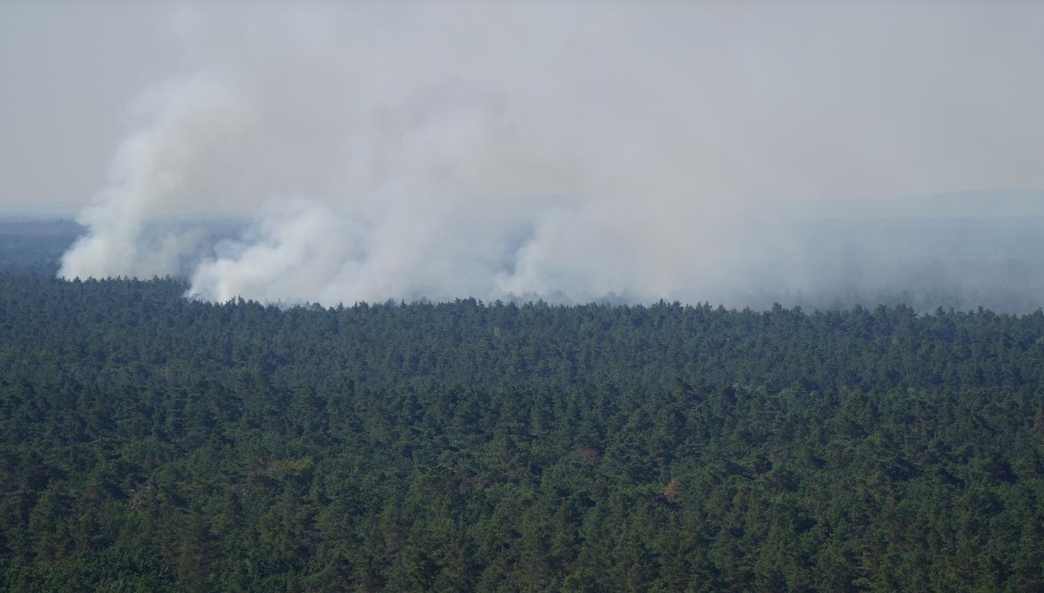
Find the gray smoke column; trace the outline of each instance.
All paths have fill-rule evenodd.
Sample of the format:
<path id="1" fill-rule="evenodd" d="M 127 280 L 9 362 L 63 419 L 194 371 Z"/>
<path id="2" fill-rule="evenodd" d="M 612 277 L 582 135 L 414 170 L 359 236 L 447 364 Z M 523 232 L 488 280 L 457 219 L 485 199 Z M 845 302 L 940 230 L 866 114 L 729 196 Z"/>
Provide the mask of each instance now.
<path id="1" fill-rule="evenodd" d="M 177 11 L 171 22 L 185 50 L 184 71 L 144 93 L 131 131 L 113 160 L 110 183 L 79 216 L 90 232 L 64 256 L 61 277 L 183 275 L 191 280 L 190 296 L 221 301 L 238 296 L 268 301 L 354 302 L 359 300 L 556 295 L 582 301 L 612 293 L 639 299 L 662 297 L 698 300 L 736 284 L 737 275 L 771 257 L 805 258 L 802 238 L 771 234 L 773 205 L 792 199 L 897 196 L 959 188 L 1044 185 L 1038 157 L 1044 123 L 1030 116 L 1044 96 L 1026 73 L 1044 54 L 1029 22 L 1040 14 L 1031 7 L 986 15 L 976 6 L 831 10 L 801 6 L 584 4 L 481 7 L 477 3 L 429 5 L 234 5 Z M 238 215 L 251 221 L 241 236 L 207 247 L 192 232 L 156 233 L 148 224 L 158 217 L 188 214 Z M 967 34 L 983 32 L 1001 45 L 968 48 Z"/>

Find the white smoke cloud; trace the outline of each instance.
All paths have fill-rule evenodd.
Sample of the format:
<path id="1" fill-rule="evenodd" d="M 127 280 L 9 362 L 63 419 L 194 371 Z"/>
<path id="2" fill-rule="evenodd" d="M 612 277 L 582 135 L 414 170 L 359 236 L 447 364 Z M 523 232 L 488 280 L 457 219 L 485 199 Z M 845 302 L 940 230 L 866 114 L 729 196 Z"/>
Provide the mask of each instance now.
<path id="1" fill-rule="evenodd" d="M 222 152 L 233 150 L 249 118 L 248 110 L 220 83 L 200 77 L 171 81 L 147 93 L 138 104 L 138 118 L 146 122 L 143 128 L 126 139 L 113 159 L 110 172 L 110 185 L 80 214 L 78 221 L 90 230 L 64 255 L 60 275 L 90 277 L 171 275 L 179 272 L 179 261 L 195 246 L 191 235 L 145 237 L 145 227 L 154 208 L 208 181 L 204 170 L 213 170 Z"/>
<path id="2" fill-rule="evenodd" d="M 63 257 L 61 277 L 187 275 L 193 297 L 222 301 L 237 296 L 270 301 L 344 301 L 554 294 L 581 301 L 610 293 L 698 300 L 720 288 L 730 275 L 767 257 L 802 258 L 799 239 L 763 236 L 768 227 L 738 215 L 782 198 L 890 196 L 959 187 L 1044 185 L 1036 160 L 1001 159 L 976 143 L 1001 138 L 1029 151 L 1042 131 L 1040 121 L 1017 128 L 1004 118 L 994 131 L 972 109 L 987 95 L 961 96 L 963 72 L 930 68 L 963 60 L 995 86 L 1021 84 L 1027 48 L 1016 43 L 991 50 L 1006 66 L 998 69 L 962 36 L 983 26 L 976 7 L 955 10 L 962 16 L 937 23 L 939 8 L 894 13 L 855 8 L 838 12 L 798 10 L 803 19 L 776 8 L 619 4 L 603 6 L 355 5 L 229 5 L 176 12 L 173 29 L 185 48 L 185 72 L 145 94 L 132 132 L 113 159 L 110 183 L 79 216 L 90 231 Z M 147 223 L 157 216 L 189 213 L 238 215 L 252 221 L 243 234 L 201 254 L 201 238 L 181 230 L 156 236 Z M 1036 85 L 1023 86 L 1017 102 L 1042 94 Z M 950 127 L 959 124 L 974 137 L 956 141 Z M 922 44 L 929 25 L 937 46 Z M 946 151 L 939 151 L 938 133 L 947 137 Z M 1029 31 L 1008 30 L 1009 40 Z"/>

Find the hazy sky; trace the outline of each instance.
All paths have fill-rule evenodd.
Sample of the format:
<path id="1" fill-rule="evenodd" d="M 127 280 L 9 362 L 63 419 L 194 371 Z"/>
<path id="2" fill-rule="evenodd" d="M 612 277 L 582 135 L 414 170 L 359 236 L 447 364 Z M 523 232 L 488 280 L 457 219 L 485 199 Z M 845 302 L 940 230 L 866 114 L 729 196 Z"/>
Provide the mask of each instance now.
<path id="1" fill-rule="evenodd" d="M 726 286 L 752 288 L 753 268 L 807 263 L 823 252 L 840 260 L 900 261 L 911 256 L 901 246 L 873 235 L 824 247 L 776 222 L 767 205 L 792 200 L 884 199 L 960 190 L 1044 187 L 1044 35 L 1044 4 L 1007 2 L 720 2 L 428 2 L 74 3 L 0 2 L 0 209 L 73 208 L 89 232 L 63 256 L 62 277 L 184 275 L 199 298 L 345 302 L 401 298 L 564 294 L 579 301 L 611 293 L 698 300 Z M 241 216 L 248 222 L 242 233 L 214 246 L 202 228 L 155 227 L 156 217 L 200 214 Z M 787 274 L 765 288 L 801 291 L 823 287 L 833 272 Z"/>
<path id="2" fill-rule="evenodd" d="M 222 3 L 219 11 L 177 3 L 3 1 L 0 14 L 0 207 L 58 202 L 82 205 L 106 185 L 109 160 L 131 126 L 129 112 L 141 93 L 170 77 L 250 61 L 251 51 L 269 58 L 312 34 L 325 55 L 302 60 L 308 66 L 370 69 L 354 79 L 372 84 L 375 71 L 386 77 L 480 81 L 495 66 L 510 82 L 488 81 L 499 102 L 519 110 L 517 125 L 526 125 L 522 112 L 532 90 L 537 105 L 551 94 L 541 84 L 558 86 L 562 112 L 546 113 L 546 122 L 564 118 L 577 145 L 566 147 L 556 138 L 546 139 L 546 152 L 604 148 L 611 133 L 636 135 L 636 149 L 653 150 L 658 145 L 687 152 L 666 157 L 689 170 L 693 193 L 712 192 L 726 199 L 893 197 L 949 190 L 1044 186 L 1044 120 L 1039 113 L 1044 100 L 1044 5 L 1032 2 L 846 3 L 751 2 L 705 3 L 536 3 L 527 8 L 480 9 L 478 3 L 380 7 L 380 3 L 306 4 Z M 351 86 L 353 72 L 327 83 Z M 350 102 L 355 88 L 332 89 Z M 531 84 L 512 84 L 511 78 L 532 78 Z M 620 155 L 598 154 L 608 165 Z"/>

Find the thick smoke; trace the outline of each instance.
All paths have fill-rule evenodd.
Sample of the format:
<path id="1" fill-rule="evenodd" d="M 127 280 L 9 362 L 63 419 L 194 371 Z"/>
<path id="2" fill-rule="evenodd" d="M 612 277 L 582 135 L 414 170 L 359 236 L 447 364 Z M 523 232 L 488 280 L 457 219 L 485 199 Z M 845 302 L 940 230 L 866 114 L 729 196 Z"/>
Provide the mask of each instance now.
<path id="1" fill-rule="evenodd" d="M 180 259 L 193 250 L 196 237 L 191 233 L 173 233 L 157 237 L 145 235 L 146 225 L 155 208 L 206 182 L 203 170 L 212 168 L 223 152 L 237 149 L 235 140 L 246 126 L 247 110 L 218 83 L 198 78 L 173 81 L 149 92 L 140 102 L 138 117 L 146 122 L 143 128 L 126 139 L 119 149 L 111 165 L 110 184 L 80 215 L 79 222 L 89 228 L 89 234 L 80 239 L 63 258 L 62 275 L 87 277 L 168 275 L 178 273 Z"/>
<path id="2" fill-rule="evenodd" d="M 136 108 L 130 133 L 113 158 L 109 184 L 79 216 L 89 232 L 63 257 L 61 277 L 185 275 L 193 297 L 222 301 L 238 296 L 268 301 L 354 302 L 360 300 L 538 297 L 585 301 L 614 293 L 628 299 L 669 298 L 697 301 L 760 290 L 736 281 L 777 261 L 787 265 L 808 258 L 808 240 L 775 223 L 781 200 L 909 195 L 953 188 L 1044 185 L 1038 162 L 1017 150 L 1034 150 L 1043 125 L 994 114 L 988 123 L 979 107 L 1000 105 L 984 91 L 961 86 L 970 69 L 1014 104 L 1039 105 L 1041 91 L 1023 80 L 1031 28 L 1020 28 L 1019 13 L 1005 20 L 1007 47 L 967 48 L 966 33 L 985 27 L 975 7 L 928 11 L 801 10 L 802 19 L 771 8 L 608 5 L 482 7 L 441 4 L 386 7 L 309 5 L 183 9 L 174 15 L 172 29 L 185 49 L 184 70 L 145 94 Z M 211 245 L 188 224 L 156 231 L 151 220 L 189 214 L 235 216 L 251 221 L 239 236 Z M 807 269 L 772 280 L 786 291 L 811 291 L 823 282 Z M 964 59 L 964 72 L 935 68 Z M 1012 147 L 1000 159 L 995 143 L 1002 140 Z M 922 43 L 930 24 L 934 46 Z"/>

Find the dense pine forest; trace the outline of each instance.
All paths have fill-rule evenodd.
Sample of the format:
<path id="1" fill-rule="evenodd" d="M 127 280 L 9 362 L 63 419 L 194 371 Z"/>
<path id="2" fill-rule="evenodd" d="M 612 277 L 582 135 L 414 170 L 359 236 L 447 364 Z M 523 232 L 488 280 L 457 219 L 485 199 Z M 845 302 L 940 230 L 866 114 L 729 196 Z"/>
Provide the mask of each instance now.
<path id="1" fill-rule="evenodd" d="M 646 306 L 559 306 L 476 302 L 277 307 L 239 300 L 222 304 L 187 301 L 180 280 L 61 281 L 40 275 L 6 273 L 0 284 L 0 591 L 1005 591 L 1044 592 L 1044 314 L 998 315 L 986 310 L 919 315 L 905 307 L 810 312 L 780 307 L 764 312 L 662 303 Z"/>

